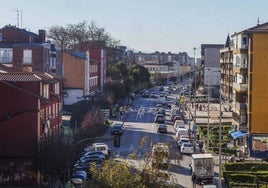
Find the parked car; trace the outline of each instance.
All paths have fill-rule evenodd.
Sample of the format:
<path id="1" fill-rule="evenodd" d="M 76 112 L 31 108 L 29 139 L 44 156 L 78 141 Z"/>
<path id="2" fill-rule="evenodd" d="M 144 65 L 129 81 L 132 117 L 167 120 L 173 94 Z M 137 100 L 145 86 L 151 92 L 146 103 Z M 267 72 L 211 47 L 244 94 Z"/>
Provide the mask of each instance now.
<path id="1" fill-rule="evenodd" d="M 176 132 L 178 129 L 179 128 L 185 128 L 185 125 L 183 120 L 176 120 L 174 124 L 174 128 Z"/>
<path id="2" fill-rule="evenodd" d="M 162 114 L 156 114 L 155 117 L 155 123 L 164 123 L 165 121 L 165 116 Z"/>
<path id="3" fill-rule="evenodd" d="M 177 130 L 176 135 L 176 139 L 179 139 L 182 135 L 186 135 L 189 136 L 189 134 L 188 129 L 184 128 L 180 128 L 178 129 Z"/>
<path id="4" fill-rule="evenodd" d="M 87 156 L 82 156 L 77 163 L 90 163 L 94 162 L 98 163 L 102 163 L 104 160 L 103 156 L 99 155 L 85 155 Z"/>
<path id="5" fill-rule="evenodd" d="M 87 177 L 87 173 L 84 171 L 74 171 L 71 177 L 71 180 L 73 182 L 72 180 L 74 179 L 78 179 L 79 178 L 83 180 L 84 181 L 86 181 Z"/>
<path id="6" fill-rule="evenodd" d="M 104 160 L 106 159 L 106 157 L 102 151 L 90 151 L 86 152 L 83 156 L 84 157 L 89 157 L 87 158 L 91 157 L 95 157 L 93 156 L 98 157 Z"/>
<path id="7" fill-rule="evenodd" d="M 100 142 L 96 142 L 98 143 L 93 143 L 92 145 L 88 146 L 84 149 L 85 152 L 92 151 L 100 151 L 107 157 L 109 157 L 111 153 L 109 146 L 107 144 Z"/>
<path id="8" fill-rule="evenodd" d="M 149 91 L 147 89 L 143 94 L 142 96 L 145 98 L 148 98 L 150 95 Z"/>
<path id="9" fill-rule="evenodd" d="M 151 98 L 157 98 L 158 97 L 156 93 L 154 92 L 151 93 Z"/>
<path id="10" fill-rule="evenodd" d="M 167 133 L 167 125 L 163 124 L 159 124 L 158 127 L 158 128 L 157 132 L 160 133 Z"/>
<path id="11" fill-rule="evenodd" d="M 182 143 L 180 150 L 181 153 L 184 154 L 193 154 L 194 152 L 194 147 L 192 143 L 188 142 L 184 143 Z"/>
<path id="12" fill-rule="evenodd" d="M 190 138 L 182 138 L 178 140 L 177 143 L 178 150 L 180 150 L 182 145 L 182 143 L 186 143 L 190 142 L 189 139 Z"/>
<path id="13" fill-rule="evenodd" d="M 173 116 L 173 117 L 172 121 L 175 122 L 177 120 L 182 120 L 182 117 L 180 115 L 177 115 Z"/>

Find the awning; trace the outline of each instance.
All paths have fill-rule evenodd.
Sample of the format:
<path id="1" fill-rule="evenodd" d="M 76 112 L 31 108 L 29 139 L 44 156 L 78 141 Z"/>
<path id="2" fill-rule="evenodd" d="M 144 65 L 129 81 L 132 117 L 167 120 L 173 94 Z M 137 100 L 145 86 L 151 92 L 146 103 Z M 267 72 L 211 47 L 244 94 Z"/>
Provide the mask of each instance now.
<path id="1" fill-rule="evenodd" d="M 243 133 L 240 131 L 234 131 L 236 132 L 232 132 L 231 135 L 233 138 L 234 139 L 235 139 L 242 137 L 247 136 L 250 134 L 248 133 Z"/>

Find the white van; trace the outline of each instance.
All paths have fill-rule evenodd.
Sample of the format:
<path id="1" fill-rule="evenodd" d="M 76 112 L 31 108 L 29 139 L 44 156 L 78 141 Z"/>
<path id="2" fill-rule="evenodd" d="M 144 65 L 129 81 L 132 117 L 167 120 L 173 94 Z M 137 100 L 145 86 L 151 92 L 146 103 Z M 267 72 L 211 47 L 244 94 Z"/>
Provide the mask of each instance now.
<path id="1" fill-rule="evenodd" d="M 176 133 L 176 139 L 178 139 L 182 136 L 180 135 L 189 135 L 188 129 L 184 128 L 179 128 Z"/>
<path id="2" fill-rule="evenodd" d="M 85 152 L 90 151 L 99 151 L 103 152 L 105 156 L 109 156 L 110 154 L 110 149 L 107 144 L 103 143 L 93 143 L 92 145 L 85 148 L 84 150 Z"/>
<path id="3" fill-rule="evenodd" d="M 174 128 L 176 132 L 179 128 L 185 128 L 185 125 L 183 120 L 176 120 L 174 124 Z"/>

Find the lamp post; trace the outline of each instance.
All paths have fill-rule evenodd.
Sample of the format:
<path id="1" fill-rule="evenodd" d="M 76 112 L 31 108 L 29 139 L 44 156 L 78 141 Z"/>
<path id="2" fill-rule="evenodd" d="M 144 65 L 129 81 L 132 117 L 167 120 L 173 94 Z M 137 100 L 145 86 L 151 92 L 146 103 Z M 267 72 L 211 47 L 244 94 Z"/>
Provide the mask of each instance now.
<path id="1" fill-rule="evenodd" d="M 208 153 L 209 151 L 209 136 L 210 122 L 210 98 L 209 100 L 210 96 L 209 94 L 210 92 L 210 82 L 209 84 L 210 80 L 208 80 L 208 86 L 207 84 L 208 89 L 207 87 L 208 94 L 207 98 L 208 106 L 207 111 L 208 111 L 207 126 L 207 144 L 206 149 Z M 210 69 L 207 70 L 210 72 Z"/>
<path id="2" fill-rule="evenodd" d="M 222 152 L 222 115 L 221 102 L 222 104 L 221 90 L 222 86 L 221 88 L 221 82 L 220 85 L 220 98 L 219 100 L 220 104 L 220 108 L 219 123 L 219 145 L 220 143 L 219 148 L 219 173 L 218 188 L 222 188 L 221 177 L 221 172 L 222 172 L 221 168 L 222 162 L 222 156 L 221 158 Z"/>
<path id="3" fill-rule="evenodd" d="M 195 109 L 194 114 L 194 125 L 196 125 L 196 64 L 195 53 L 196 47 L 194 47 L 194 104 L 195 108 L 193 109 Z"/>

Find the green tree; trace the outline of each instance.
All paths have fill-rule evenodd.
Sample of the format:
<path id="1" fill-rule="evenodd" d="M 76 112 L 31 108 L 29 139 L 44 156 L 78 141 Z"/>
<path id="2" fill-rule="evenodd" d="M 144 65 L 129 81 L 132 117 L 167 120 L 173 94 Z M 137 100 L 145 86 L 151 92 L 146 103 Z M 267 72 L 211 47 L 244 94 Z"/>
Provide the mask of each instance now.
<path id="1" fill-rule="evenodd" d="M 128 79 L 132 85 L 133 89 L 133 90 L 137 90 L 147 86 L 150 82 L 150 74 L 148 70 L 148 69 L 141 65 L 135 65 L 129 72 L 129 74 Z"/>
<path id="2" fill-rule="evenodd" d="M 106 96 L 110 98 L 109 100 L 115 102 L 119 101 L 118 100 L 123 98 L 127 96 L 127 92 L 124 84 L 120 82 L 109 82 L 104 85 L 104 92 Z"/>
<path id="3" fill-rule="evenodd" d="M 95 187 L 120 188 L 145 188 L 145 187 L 142 183 L 142 179 L 140 175 L 139 174 L 134 172 L 132 168 L 126 163 L 122 162 L 118 162 L 113 160 L 109 160 L 105 161 L 100 171 L 96 166 L 97 165 L 92 165 L 91 169 L 90 170 L 93 176 L 93 178 L 95 182 Z"/>

